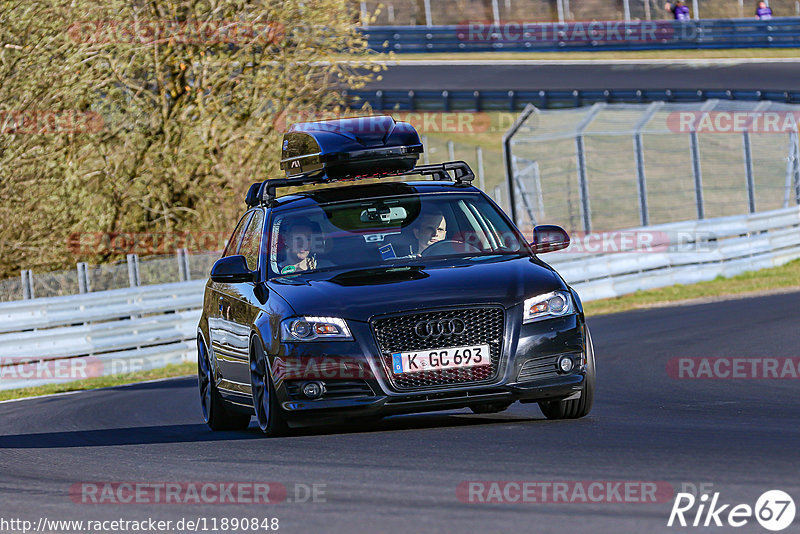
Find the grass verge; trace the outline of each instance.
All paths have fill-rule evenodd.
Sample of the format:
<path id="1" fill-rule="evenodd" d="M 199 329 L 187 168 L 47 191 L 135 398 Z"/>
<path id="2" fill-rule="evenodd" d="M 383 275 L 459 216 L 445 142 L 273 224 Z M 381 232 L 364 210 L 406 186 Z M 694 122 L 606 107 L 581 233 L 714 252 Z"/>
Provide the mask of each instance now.
<path id="1" fill-rule="evenodd" d="M 197 364 L 192 362 L 177 364 L 172 364 L 165 367 L 146 371 L 92 378 L 70 382 L 55 384 L 50 384 L 26 388 L 0 391 L 0 401 L 58 393 L 108 387 L 165 378 L 193 375 L 197 373 Z"/>
<path id="2" fill-rule="evenodd" d="M 721 297 L 755 295 L 765 292 L 783 289 L 796 289 L 800 292 L 800 260 L 795 260 L 781 266 L 744 273 L 730 278 L 719 277 L 710 281 L 687 285 L 677 285 L 645 291 L 641 291 L 620 297 L 586 302 L 584 306 L 586 315 L 590 316 L 663 306 L 684 302 L 699 300 L 700 302 Z"/>
<path id="3" fill-rule="evenodd" d="M 767 291 L 785 289 L 796 289 L 800 292 L 800 260 L 796 260 L 782 266 L 741 274 L 731 278 L 720 277 L 715 280 L 688 285 L 678 285 L 646 291 L 642 291 L 617 298 L 586 302 L 584 306 L 586 315 L 591 316 L 662 306 L 684 302 L 738 295 L 757 294 Z M 196 363 L 188 362 L 157 369 L 134 373 L 95 378 L 60 384 L 53 384 L 13 390 L 0 391 L 0 401 L 58 393 L 108 387 L 164 378 L 192 375 L 196 374 Z"/>

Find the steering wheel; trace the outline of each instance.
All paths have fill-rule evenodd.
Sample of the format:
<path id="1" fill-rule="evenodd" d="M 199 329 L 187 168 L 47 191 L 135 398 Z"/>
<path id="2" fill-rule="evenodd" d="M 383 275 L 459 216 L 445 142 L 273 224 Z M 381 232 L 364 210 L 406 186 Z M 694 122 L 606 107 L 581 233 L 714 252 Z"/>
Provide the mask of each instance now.
<path id="1" fill-rule="evenodd" d="M 456 240 L 451 239 L 436 242 L 424 249 L 419 255 L 423 256 L 455 254 L 470 252 L 482 252 L 479 248 L 471 244 Z"/>

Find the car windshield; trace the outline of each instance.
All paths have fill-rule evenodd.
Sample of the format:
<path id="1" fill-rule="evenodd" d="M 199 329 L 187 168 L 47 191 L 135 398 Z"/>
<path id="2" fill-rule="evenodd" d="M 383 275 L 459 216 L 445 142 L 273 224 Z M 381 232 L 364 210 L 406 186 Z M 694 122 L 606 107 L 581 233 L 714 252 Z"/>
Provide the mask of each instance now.
<path id="1" fill-rule="evenodd" d="M 385 265 L 399 265 L 415 263 L 432 258 L 453 257 L 472 257 L 482 255 L 517 254 L 527 250 L 516 230 L 509 225 L 497 209 L 480 194 L 472 193 L 458 194 L 443 194 L 413 195 L 333 203 L 307 208 L 292 209 L 276 214 L 272 221 L 269 254 L 269 265 L 272 276 L 341 268 L 367 268 Z"/>

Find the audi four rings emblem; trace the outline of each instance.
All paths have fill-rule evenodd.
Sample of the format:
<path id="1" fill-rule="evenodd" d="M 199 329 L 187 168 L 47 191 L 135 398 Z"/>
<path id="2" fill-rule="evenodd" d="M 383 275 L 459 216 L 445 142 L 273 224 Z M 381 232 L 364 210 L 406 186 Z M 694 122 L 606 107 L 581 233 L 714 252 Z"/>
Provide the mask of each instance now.
<path id="1" fill-rule="evenodd" d="M 419 321 L 415 326 L 414 330 L 417 336 L 421 338 L 425 338 L 456 335 L 462 334 L 466 328 L 465 322 L 461 319 L 457 318 L 445 319 L 423 321 Z"/>

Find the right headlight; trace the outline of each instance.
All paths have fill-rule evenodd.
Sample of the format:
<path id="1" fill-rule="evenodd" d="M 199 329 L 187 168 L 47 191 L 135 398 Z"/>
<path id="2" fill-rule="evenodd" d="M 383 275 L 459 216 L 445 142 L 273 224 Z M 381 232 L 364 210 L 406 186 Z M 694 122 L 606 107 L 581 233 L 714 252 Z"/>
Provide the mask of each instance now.
<path id="1" fill-rule="evenodd" d="M 523 324 L 533 322 L 542 319 L 567 315 L 575 311 L 571 294 L 567 291 L 560 290 L 540 295 L 525 300 L 524 305 Z"/>
<path id="2" fill-rule="evenodd" d="M 345 340 L 352 340 L 352 335 L 344 319 L 332 317 L 314 317 L 307 316 L 287 319 L 281 323 L 282 341 L 312 341 L 324 339 Z"/>

